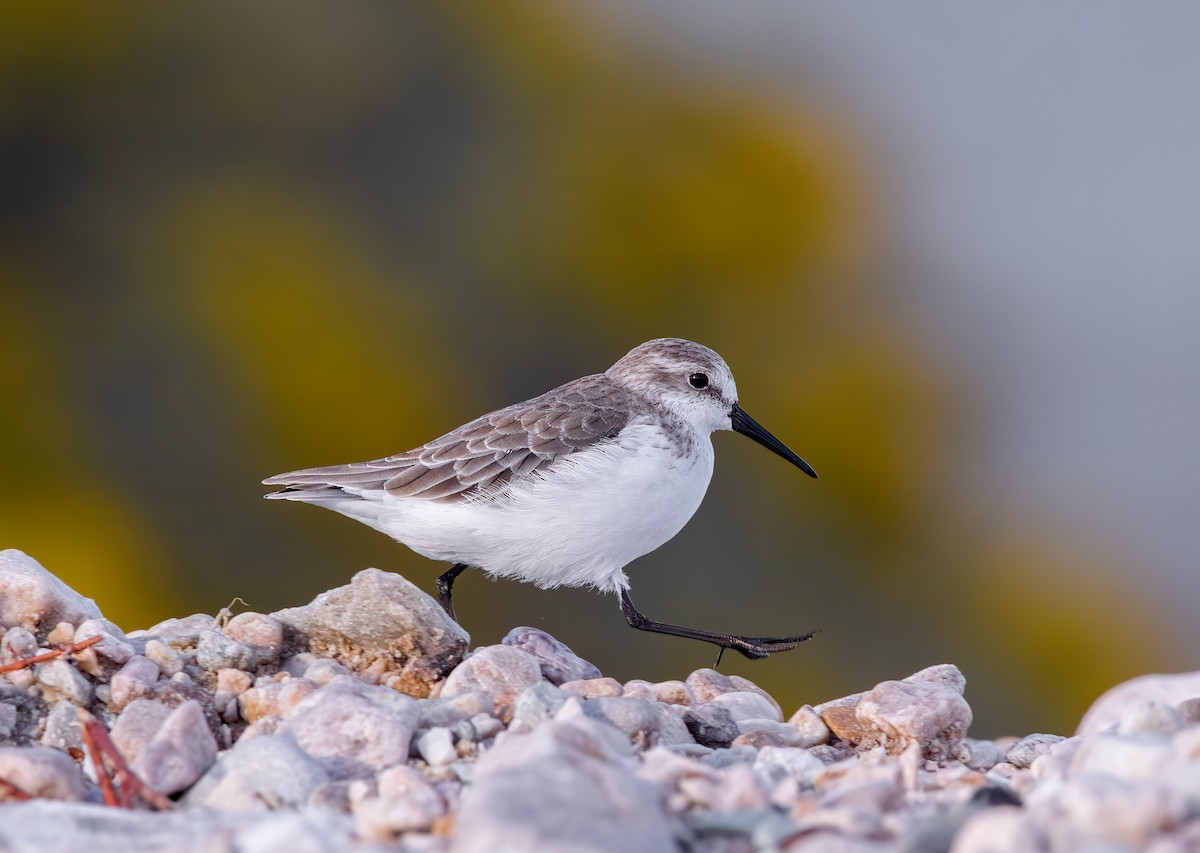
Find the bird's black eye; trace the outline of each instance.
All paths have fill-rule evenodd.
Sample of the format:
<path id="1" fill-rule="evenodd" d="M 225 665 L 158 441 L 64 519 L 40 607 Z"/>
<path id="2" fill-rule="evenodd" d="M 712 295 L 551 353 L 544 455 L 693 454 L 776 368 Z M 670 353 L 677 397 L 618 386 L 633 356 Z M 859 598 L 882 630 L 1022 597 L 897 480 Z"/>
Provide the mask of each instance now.
<path id="1" fill-rule="evenodd" d="M 699 389 L 705 389 L 709 384 L 709 378 L 706 373 L 698 372 L 690 375 L 688 381 L 692 388 Z"/>

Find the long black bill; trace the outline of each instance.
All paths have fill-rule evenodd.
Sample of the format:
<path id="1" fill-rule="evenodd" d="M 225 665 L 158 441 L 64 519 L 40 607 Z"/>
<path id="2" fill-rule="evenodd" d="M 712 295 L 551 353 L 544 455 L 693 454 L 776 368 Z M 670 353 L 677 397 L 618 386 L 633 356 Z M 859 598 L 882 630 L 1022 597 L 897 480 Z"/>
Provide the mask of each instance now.
<path id="1" fill-rule="evenodd" d="M 817 477 L 815 470 L 805 461 L 770 433 L 735 403 L 732 408 L 731 413 L 732 426 L 733 430 L 747 436 L 768 449 L 787 460 L 813 478 Z"/>

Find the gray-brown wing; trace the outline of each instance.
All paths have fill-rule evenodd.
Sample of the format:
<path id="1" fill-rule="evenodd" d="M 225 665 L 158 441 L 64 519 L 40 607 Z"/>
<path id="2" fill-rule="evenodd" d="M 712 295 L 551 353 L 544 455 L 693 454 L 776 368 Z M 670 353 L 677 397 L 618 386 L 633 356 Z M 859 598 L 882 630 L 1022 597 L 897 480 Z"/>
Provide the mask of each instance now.
<path id="1" fill-rule="evenodd" d="M 554 460 L 616 436 L 631 419 L 631 396 L 602 375 L 580 378 L 531 400 L 489 413 L 419 448 L 400 454 L 367 462 L 308 469 L 274 476 L 262 482 L 299 491 L 349 487 L 353 489 L 384 489 L 393 496 L 437 500 L 462 500 L 475 495 L 501 494 L 506 486 L 552 464 Z"/>

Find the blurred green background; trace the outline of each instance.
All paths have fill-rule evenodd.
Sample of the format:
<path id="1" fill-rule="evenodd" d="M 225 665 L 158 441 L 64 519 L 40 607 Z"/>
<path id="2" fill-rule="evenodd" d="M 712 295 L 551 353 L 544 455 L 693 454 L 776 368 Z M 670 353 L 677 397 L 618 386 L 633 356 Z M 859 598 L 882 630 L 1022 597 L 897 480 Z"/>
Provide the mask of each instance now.
<path id="1" fill-rule="evenodd" d="M 1071 730 L 1091 698 L 1123 677 L 1187 664 L 1177 640 L 1115 542 L 1074 537 L 1035 511 L 997 498 L 980 459 L 989 384 L 931 334 L 908 247 L 896 241 L 894 179 L 866 120 L 809 72 L 779 79 L 672 56 L 668 23 L 618 24 L 580 4 L 510 1 L 487 3 L 8 5 L 0 42 L 0 546 L 23 548 L 129 629 L 195 611 L 213 613 L 238 595 L 255 611 L 299 604 L 370 565 L 400 572 L 429 590 L 443 568 L 334 513 L 261 501 L 261 477 L 301 467 L 369 459 L 411 448 L 477 415 L 606 366 L 649 337 L 686 336 L 716 348 L 734 368 L 745 408 L 819 470 L 814 482 L 740 436 L 716 435 L 718 466 L 706 503 L 677 539 L 629 567 L 635 600 L 654 619 L 745 633 L 822 632 L 799 650 L 757 663 L 726 655 L 724 667 L 773 690 L 788 712 L 947 660 L 964 669 L 980 735 Z M 614 599 L 579 590 L 544 591 L 467 574 L 458 584 L 458 614 L 478 644 L 494 642 L 519 623 L 543 627 L 617 678 L 680 678 L 713 660 L 708 646 L 628 630 Z"/>

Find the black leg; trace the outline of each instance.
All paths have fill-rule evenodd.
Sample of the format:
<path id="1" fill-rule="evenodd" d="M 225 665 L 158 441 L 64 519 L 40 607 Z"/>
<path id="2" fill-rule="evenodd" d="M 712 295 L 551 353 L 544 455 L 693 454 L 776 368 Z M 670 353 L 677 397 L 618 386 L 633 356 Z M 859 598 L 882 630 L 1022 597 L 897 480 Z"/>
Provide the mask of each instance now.
<path id="1" fill-rule="evenodd" d="M 437 578 L 436 583 L 439 603 L 450 618 L 457 622 L 452 602 L 452 590 L 455 579 L 465 570 L 470 567 L 466 564 L 458 563 Z"/>
<path id="2" fill-rule="evenodd" d="M 693 639 L 714 644 L 723 649 L 733 649 L 749 659 L 762 659 L 772 653 L 790 650 L 813 636 L 814 632 L 794 637 L 779 638 L 750 637 L 712 632 L 657 622 L 649 619 L 636 609 L 627 591 L 622 590 L 621 595 L 621 603 L 622 611 L 629 625 L 636 629 Z"/>

